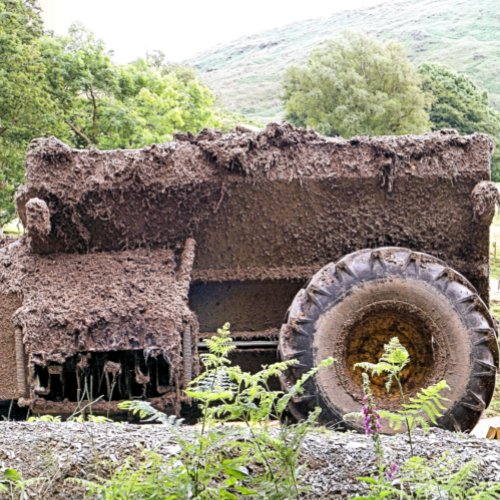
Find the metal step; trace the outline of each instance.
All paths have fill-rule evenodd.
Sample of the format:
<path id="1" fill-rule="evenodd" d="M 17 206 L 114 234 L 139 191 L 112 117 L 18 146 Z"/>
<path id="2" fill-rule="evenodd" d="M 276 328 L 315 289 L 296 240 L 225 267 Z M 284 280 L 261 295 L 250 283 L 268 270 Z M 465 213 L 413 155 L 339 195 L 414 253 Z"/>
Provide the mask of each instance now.
<path id="1" fill-rule="evenodd" d="M 255 348 L 263 348 L 276 349 L 278 345 L 278 340 L 254 340 L 256 341 L 248 340 L 241 340 L 239 341 L 234 341 L 230 344 L 238 348 L 248 349 Z M 206 341 L 199 341 L 197 345 L 201 349 L 206 349 L 207 347 Z"/>

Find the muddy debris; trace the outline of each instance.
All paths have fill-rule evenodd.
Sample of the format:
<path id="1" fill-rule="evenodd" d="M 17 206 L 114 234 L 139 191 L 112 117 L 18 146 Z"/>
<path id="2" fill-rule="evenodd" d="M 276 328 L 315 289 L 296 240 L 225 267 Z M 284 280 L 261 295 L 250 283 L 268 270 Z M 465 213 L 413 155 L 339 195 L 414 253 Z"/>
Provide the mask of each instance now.
<path id="1" fill-rule="evenodd" d="M 176 136 L 174 142 L 139 149 L 106 151 L 73 149 L 55 138 L 34 139 L 27 152 L 25 184 L 16 195 L 17 211 L 28 233 L 19 240 L 0 248 L 0 290 L 4 327 L 0 332 L 0 364 L 4 379 L 0 387 L 0 401 L 17 400 L 24 406 L 57 414 L 69 412 L 81 400 L 105 399 L 98 403 L 106 413 L 120 399 L 143 398 L 180 412 L 183 389 L 198 371 L 198 342 L 229 320 L 235 338 L 246 341 L 237 358 L 253 370 L 276 359 L 276 344 L 286 311 L 305 282 L 323 267 L 357 250 L 397 246 L 433 255 L 470 280 L 484 303 L 488 304 L 488 226 L 497 200 L 489 182 L 493 142 L 484 134 L 462 136 L 451 130 L 417 136 L 330 138 L 285 124 L 270 124 L 258 132 L 240 127 L 229 134 L 211 130 Z"/>

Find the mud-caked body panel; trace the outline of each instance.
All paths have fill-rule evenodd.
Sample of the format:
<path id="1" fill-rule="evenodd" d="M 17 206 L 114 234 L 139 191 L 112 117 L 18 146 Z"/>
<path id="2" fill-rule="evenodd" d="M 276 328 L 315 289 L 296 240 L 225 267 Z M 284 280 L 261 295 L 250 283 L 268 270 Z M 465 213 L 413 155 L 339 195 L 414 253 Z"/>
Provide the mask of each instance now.
<path id="1" fill-rule="evenodd" d="M 141 246 L 176 246 L 192 235 L 199 245 L 194 270 L 297 268 L 303 275 L 356 249 L 393 245 L 425 251 L 445 260 L 469 278 L 487 301 L 488 249 L 488 229 L 474 214 L 474 201 L 471 195 L 477 183 L 488 180 L 492 145 L 489 137 L 478 134 L 462 138 L 454 133 L 437 133 L 420 136 L 356 138 L 349 141 L 323 138 L 314 133 L 287 126 L 270 125 L 260 133 L 241 131 L 224 135 L 214 132 L 204 132 L 198 137 L 179 137 L 178 142 L 132 151 L 96 151 L 74 150 L 53 139 L 39 140 L 33 143 L 28 153 L 25 185 L 18 195 L 18 210 L 25 223 L 27 201 L 37 197 L 47 203 L 52 228 L 44 241 L 34 240 L 33 250 L 41 253 L 121 250 Z"/>
<path id="2" fill-rule="evenodd" d="M 65 399 L 63 386 L 90 359 L 100 371 L 101 391 L 116 380 L 115 397 L 137 396 L 137 380 L 159 387 L 147 389 L 142 396 L 158 399 L 166 381 L 151 373 L 165 369 L 147 363 L 158 344 L 175 383 L 169 388 L 178 396 L 196 369 L 196 352 L 202 340 L 224 322 L 231 322 L 239 350 L 235 355 L 255 366 L 273 359 L 280 325 L 293 296 L 313 274 L 327 264 L 359 249 L 386 246 L 405 247 L 437 256 L 469 279 L 487 304 L 488 300 L 488 228 L 497 196 L 489 184 L 492 141 L 481 133 L 465 137 L 449 131 L 416 136 L 340 139 L 329 139 L 289 125 L 271 124 L 258 133 L 242 129 L 226 134 L 205 130 L 198 136 L 178 135 L 175 142 L 135 150 L 105 151 L 72 149 L 54 138 L 34 140 L 27 153 L 26 181 L 17 194 L 17 210 L 28 232 L 18 245 L 1 250 L 0 293 L 15 294 L 21 302 L 11 318 L 26 359 L 26 396 L 50 400 L 56 387 Z M 135 382 L 130 386 L 123 379 L 126 371 Z M 54 376 L 60 385 L 46 386 Z M 16 385 L 23 386 L 20 374 Z"/>
<path id="3" fill-rule="evenodd" d="M 179 254 L 167 249 L 140 249 L 117 252 L 37 255 L 30 252 L 25 242 L 20 241 L 0 254 L 0 265 L 4 270 L 0 299 L 4 305 L 5 324 L 12 328 L 3 330 L 0 339 L 8 348 L 2 349 L 0 355 L 9 357 L 7 366 L 12 374 L 4 379 L 4 395 L 13 398 L 21 397 L 31 402 L 39 398 L 63 402 L 95 399 L 102 395 L 109 399 L 128 399 L 141 396 L 174 399 L 196 371 L 196 350 L 191 338 L 197 338 L 198 322 L 188 306 L 189 277 L 193 247 Z M 16 373 L 16 332 L 21 332 L 22 344 L 21 354 L 25 362 L 25 378 Z M 10 377 L 16 381 L 16 391 L 8 390 Z M 184 351 L 189 334 L 189 352 Z"/>

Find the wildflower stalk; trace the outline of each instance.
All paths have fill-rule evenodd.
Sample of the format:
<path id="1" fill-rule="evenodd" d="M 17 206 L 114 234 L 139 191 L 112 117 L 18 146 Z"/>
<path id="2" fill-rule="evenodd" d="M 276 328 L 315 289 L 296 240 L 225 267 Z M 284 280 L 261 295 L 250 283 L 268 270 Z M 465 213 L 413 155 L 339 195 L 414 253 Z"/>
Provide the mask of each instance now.
<path id="1" fill-rule="evenodd" d="M 370 436 L 374 444 L 374 449 L 380 476 L 382 476 L 384 469 L 384 453 L 380 435 L 381 428 L 380 417 L 377 407 L 374 400 L 370 385 L 370 380 L 368 375 L 365 371 L 362 375 L 363 379 L 363 390 L 364 394 L 363 405 L 363 420 L 365 433 Z"/>

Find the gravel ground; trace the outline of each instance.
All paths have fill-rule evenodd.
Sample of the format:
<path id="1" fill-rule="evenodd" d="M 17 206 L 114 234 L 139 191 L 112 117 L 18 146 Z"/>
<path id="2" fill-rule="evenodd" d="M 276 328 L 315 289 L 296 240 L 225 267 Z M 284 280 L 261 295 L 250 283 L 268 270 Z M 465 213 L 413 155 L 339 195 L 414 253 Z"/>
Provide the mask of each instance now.
<path id="1" fill-rule="evenodd" d="M 90 478 L 96 474 L 101 475 L 128 456 L 138 456 L 143 449 L 153 449 L 163 454 L 170 455 L 177 453 L 178 446 L 166 427 L 158 425 L 55 423 L 2 422 L 0 426 L 0 468 L 12 467 L 22 472 L 24 478 L 43 477 L 47 480 L 30 485 L 29 498 L 82 498 L 83 493 L 80 487 L 63 481 L 69 477 Z M 346 498 L 363 492 L 363 488 L 356 478 L 361 475 L 366 475 L 375 469 L 371 441 L 359 434 L 325 431 L 312 433 L 305 442 L 302 459 L 308 463 L 308 469 L 300 479 L 311 488 L 309 498 Z M 500 480 L 500 442 L 475 438 L 435 429 L 425 435 L 418 431 L 415 435 L 415 450 L 418 455 L 431 458 L 438 457 L 447 451 L 460 464 L 475 458 L 482 460 L 479 473 L 481 480 Z M 387 460 L 396 463 L 402 463 L 408 456 L 408 444 L 405 435 L 383 436 Z"/>
<path id="2" fill-rule="evenodd" d="M 311 498 L 346 498 L 366 492 L 362 484 L 355 478 L 376 472 L 375 458 L 371 441 L 363 435 L 351 433 L 338 433 L 330 432 L 325 435 L 312 434 L 305 443 L 303 453 L 310 465 L 303 480 L 312 486 Z M 414 447 L 415 455 L 435 460 L 448 452 L 450 460 L 455 461 L 457 468 L 473 459 L 480 461 L 478 481 L 500 481 L 500 441 L 481 439 L 437 429 L 432 429 L 426 434 L 419 430 L 414 433 Z M 406 435 L 400 434 L 394 436 L 383 436 L 382 440 L 385 452 L 386 463 L 402 464 L 409 456 L 409 445 Z"/>

